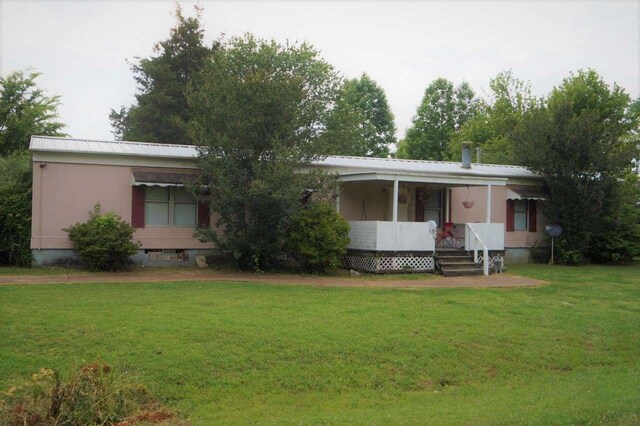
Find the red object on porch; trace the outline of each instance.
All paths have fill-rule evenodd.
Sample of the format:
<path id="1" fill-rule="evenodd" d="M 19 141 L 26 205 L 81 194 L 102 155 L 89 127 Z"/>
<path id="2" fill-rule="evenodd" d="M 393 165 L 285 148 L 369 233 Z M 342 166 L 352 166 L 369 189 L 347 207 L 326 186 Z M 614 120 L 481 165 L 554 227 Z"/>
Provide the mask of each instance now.
<path id="1" fill-rule="evenodd" d="M 514 211 L 515 213 L 514 205 L 514 201 L 512 200 L 507 200 L 506 203 L 507 207 L 506 220 L 506 231 L 509 232 L 513 232 L 514 230 Z"/>
<path id="2" fill-rule="evenodd" d="M 132 186 L 132 212 L 131 223 L 133 227 L 138 228 L 144 228 L 145 224 L 145 186 Z"/>
<path id="3" fill-rule="evenodd" d="M 443 228 L 439 230 L 439 231 L 436 237 L 436 246 L 443 241 L 449 243 L 448 245 L 452 248 L 456 248 L 456 242 L 455 235 L 453 231 L 454 227 L 454 223 L 448 222 L 449 223 L 444 223 Z"/>
<path id="4" fill-rule="evenodd" d="M 536 232 L 537 230 L 537 201 L 535 200 L 529 200 L 528 203 L 528 212 L 529 216 L 528 220 L 529 224 L 529 232 Z"/>
<path id="5" fill-rule="evenodd" d="M 209 207 L 207 203 L 198 202 L 198 210 L 197 214 L 198 220 L 198 226 L 202 228 L 206 228 L 210 226 L 210 212 Z"/>

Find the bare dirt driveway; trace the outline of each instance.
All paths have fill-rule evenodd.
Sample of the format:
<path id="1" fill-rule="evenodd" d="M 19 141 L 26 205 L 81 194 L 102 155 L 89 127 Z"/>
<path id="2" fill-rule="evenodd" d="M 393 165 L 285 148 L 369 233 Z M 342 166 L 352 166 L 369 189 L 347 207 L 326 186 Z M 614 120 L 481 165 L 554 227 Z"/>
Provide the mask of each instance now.
<path id="1" fill-rule="evenodd" d="M 172 270 L 168 271 L 146 269 L 129 272 L 105 273 L 94 273 L 78 272 L 43 275 L 18 274 L 14 275 L 0 275 L 0 285 L 62 284 L 67 283 L 102 283 L 153 282 L 204 281 L 246 282 L 266 284 L 309 285 L 335 287 L 405 288 L 409 289 L 430 288 L 496 288 L 529 287 L 537 286 L 545 283 L 544 281 L 508 274 L 498 274 L 487 276 L 446 277 L 425 275 L 415 276 L 400 275 L 392 276 L 361 275 L 357 277 L 345 276 L 332 277 L 328 276 L 313 276 L 286 274 L 265 274 L 228 271 L 199 270 L 191 269 L 180 271 Z"/>

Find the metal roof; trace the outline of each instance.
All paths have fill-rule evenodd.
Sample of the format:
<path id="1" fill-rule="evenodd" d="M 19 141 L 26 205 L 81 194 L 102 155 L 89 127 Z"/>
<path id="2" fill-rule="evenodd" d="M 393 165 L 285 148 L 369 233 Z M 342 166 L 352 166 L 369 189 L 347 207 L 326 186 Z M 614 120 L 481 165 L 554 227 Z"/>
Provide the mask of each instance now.
<path id="1" fill-rule="evenodd" d="M 362 169 L 363 173 L 367 171 L 392 172 L 397 172 L 423 174 L 446 174 L 468 176 L 473 176 L 510 177 L 533 178 L 537 177 L 532 171 L 520 166 L 481 164 L 472 164 L 470 169 L 463 168 L 460 162 L 454 162 L 381 158 L 342 156 L 329 156 L 322 160 L 315 162 L 316 165 L 341 168 L 353 168 Z"/>
<path id="2" fill-rule="evenodd" d="M 368 172 L 382 172 L 459 175 L 464 176 L 485 176 L 511 178 L 534 178 L 538 176 L 526 168 L 520 166 L 481 164 L 472 164 L 470 169 L 463 169 L 460 162 L 453 162 L 380 158 L 345 156 L 330 156 L 312 163 L 316 166 L 345 169 L 357 169 L 363 173 Z M 36 152 L 47 152 L 93 154 L 162 158 L 193 159 L 199 154 L 196 146 L 154 143 L 119 141 L 90 140 L 42 136 L 32 136 L 29 150 Z"/>
<path id="3" fill-rule="evenodd" d="M 116 155 L 173 158 L 195 158 L 197 155 L 197 150 L 194 146 L 169 144 L 138 142 L 93 140 L 77 139 L 60 137 L 38 136 L 32 136 L 29 149 L 36 152 L 50 152 L 92 154 Z"/>

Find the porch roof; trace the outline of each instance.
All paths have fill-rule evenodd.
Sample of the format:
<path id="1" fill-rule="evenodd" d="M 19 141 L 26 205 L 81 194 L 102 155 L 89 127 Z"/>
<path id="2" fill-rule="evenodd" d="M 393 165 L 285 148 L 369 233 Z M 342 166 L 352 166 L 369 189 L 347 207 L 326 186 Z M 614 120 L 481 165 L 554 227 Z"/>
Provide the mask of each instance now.
<path id="1" fill-rule="evenodd" d="M 499 186 L 506 186 L 507 178 L 479 176 L 470 176 L 446 174 L 428 173 L 394 173 L 372 172 L 365 172 L 361 173 L 340 173 L 337 182 L 352 182 L 375 181 L 395 181 L 396 179 L 400 182 L 425 183 L 440 184 L 450 186 L 484 186 L 488 185 Z"/>
<path id="2" fill-rule="evenodd" d="M 511 165 L 471 164 L 470 168 L 463 168 L 461 162 L 413 160 L 386 158 L 377 158 L 342 156 L 330 156 L 315 162 L 314 165 L 340 170 L 340 174 L 369 173 L 384 173 L 407 174 L 425 176 L 448 176 L 494 178 L 516 178 L 533 179 L 541 177 L 524 167 Z"/>

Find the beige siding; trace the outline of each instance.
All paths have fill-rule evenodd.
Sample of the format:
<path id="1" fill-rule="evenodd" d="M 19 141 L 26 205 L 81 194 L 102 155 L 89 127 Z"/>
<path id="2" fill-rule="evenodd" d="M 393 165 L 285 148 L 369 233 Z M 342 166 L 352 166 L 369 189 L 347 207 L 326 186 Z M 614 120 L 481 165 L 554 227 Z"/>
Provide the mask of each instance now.
<path id="1" fill-rule="evenodd" d="M 486 219 L 486 187 L 469 187 L 469 197 L 475 202 L 471 209 L 464 208 L 463 203 L 467 196 L 467 188 L 461 187 L 452 189 L 452 222 L 457 223 L 484 222 Z M 537 217 L 537 232 L 519 231 L 505 232 L 505 247 L 530 247 L 540 242 L 544 241 L 544 228 L 546 221 L 541 211 L 541 202 L 538 202 Z M 491 223 L 506 223 L 506 187 L 502 186 L 492 186 L 492 202 Z"/>
<path id="2" fill-rule="evenodd" d="M 506 232 L 505 247 L 524 248 L 533 247 L 540 243 L 544 242 L 544 228 L 548 223 L 541 211 L 542 202 L 538 200 L 537 213 L 537 232 L 518 231 Z"/>
<path id="3" fill-rule="evenodd" d="M 393 184 L 390 182 L 359 182 L 357 183 L 342 183 L 341 188 L 340 212 L 346 220 L 358 221 L 363 220 L 391 221 L 392 217 L 392 200 Z M 415 187 L 401 184 L 399 188 L 400 193 L 398 207 L 398 221 L 403 222 L 415 221 Z"/>
<path id="4" fill-rule="evenodd" d="M 341 213 L 346 220 L 377 220 L 381 221 L 390 220 L 392 214 L 390 202 L 391 198 L 389 194 L 393 191 L 393 186 L 386 183 L 372 182 L 365 182 L 361 183 L 346 183 L 341 185 L 340 194 L 340 207 Z"/>
<path id="5" fill-rule="evenodd" d="M 467 199 L 467 187 L 457 187 L 452 189 L 452 205 L 452 222 L 457 223 L 463 223 L 486 222 L 486 203 L 487 187 L 469 187 L 469 197 L 474 203 L 473 207 L 468 209 L 463 206 L 463 202 Z M 506 223 L 506 191 L 504 186 L 492 186 L 492 196 L 491 223 Z"/>
<path id="6" fill-rule="evenodd" d="M 87 220 L 89 212 L 98 201 L 104 211 L 113 211 L 127 221 L 131 221 L 131 208 L 132 182 L 131 167 L 123 166 L 47 163 L 45 167 L 40 167 L 40 162 L 34 162 L 33 204 L 31 248 L 36 249 L 63 249 L 73 247 L 62 229 L 75 223 Z M 186 227 L 147 227 L 135 230 L 134 239 L 141 242 L 141 248 L 201 249 L 212 248 L 212 244 L 199 242 L 193 235 L 194 229 Z"/>

